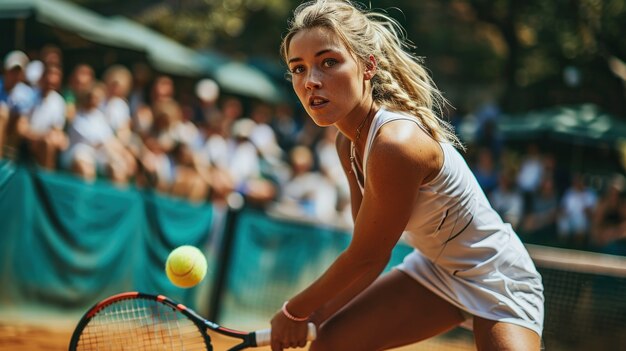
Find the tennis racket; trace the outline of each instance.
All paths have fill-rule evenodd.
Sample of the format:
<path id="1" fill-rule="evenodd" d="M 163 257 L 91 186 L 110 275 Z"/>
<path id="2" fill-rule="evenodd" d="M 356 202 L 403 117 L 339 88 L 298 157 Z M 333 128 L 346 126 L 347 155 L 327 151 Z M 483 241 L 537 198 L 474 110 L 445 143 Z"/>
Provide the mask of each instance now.
<path id="1" fill-rule="evenodd" d="M 215 351 L 209 331 L 242 341 L 227 350 L 235 351 L 253 347 L 270 345 L 270 329 L 246 332 L 225 328 L 202 317 L 193 310 L 162 295 L 153 295 L 137 292 L 126 292 L 109 297 L 94 305 L 79 321 L 72 336 L 69 347 L 69 351 L 112 350 L 156 350 L 189 351 L 202 350 Z M 309 323 L 308 341 L 315 339 L 316 331 L 314 324 Z"/>

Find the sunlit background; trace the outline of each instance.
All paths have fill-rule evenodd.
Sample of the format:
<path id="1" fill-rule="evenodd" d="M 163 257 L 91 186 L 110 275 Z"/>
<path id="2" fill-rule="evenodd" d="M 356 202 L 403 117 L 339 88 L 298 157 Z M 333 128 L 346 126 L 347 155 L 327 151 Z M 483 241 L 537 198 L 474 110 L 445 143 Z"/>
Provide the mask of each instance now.
<path id="1" fill-rule="evenodd" d="M 317 277 L 350 241 L 351 221 L 347 184 L 334 150 L 335 128 L 320 129 L 308 119 L 292 91 L 278 49 L 292 10 L 302 2 L 291 0 L 0 0 L 0 54 L 3 60 L 0 87 L 0 350 L 66 350 L 73 328 L 87 308 L 111 294 L 131 290 L 167 295 L 197 309 L 201 314 L 235 329 L 263 328 L 282 302 Z M 544 340 L 547 350 L 626 350 L 626 164 L 626 0 L 492 0 L 358 1 L 362 7 L 386 12 L 404 27 L 413 53 L 422 60 L 450 104 L 443 113 L 468 149 L 463 154 L 495 209 L 516 229 L 538 266 L 546 288 L 546 325 Z M 185 243 L 202 248 L 209 262 L 209 274 L 197 288 L 177 289 L 166 278 L 162 267 L 170 250 Z M 401 350 L 473 350 L 472 334 L 459 328 L 439 338 Z M 400 241 L 387 269 L 398 263 L 410 248 Z M 101 125 L 85 124 L 83 116 L 99 115 Z M 96 144 L 110 144 L 103 153 Z"/>

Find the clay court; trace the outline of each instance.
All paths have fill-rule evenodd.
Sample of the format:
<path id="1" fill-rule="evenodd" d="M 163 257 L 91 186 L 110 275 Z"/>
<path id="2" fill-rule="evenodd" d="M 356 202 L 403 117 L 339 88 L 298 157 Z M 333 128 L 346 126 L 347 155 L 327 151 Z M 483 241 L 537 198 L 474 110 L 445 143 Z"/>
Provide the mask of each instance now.
<path id="1" fill-rule="evenodd" d="M 74 326 L 73 321 L 55 320 L 50 319 L 45 321 L 35 322 L 18 321 L 10 322 L 4 320 L 0 322 L 0 350 L 23 351 L 64 351 L 68 350 L 68 346 Z M 476 350 L 467 341 L 447 341 L 444 343 L 435 339 L 423 342 L 417 345 L 395 349 L 397 351 L 411 351 L 434 350 L 445 351 L 449 350 L 462 351 Z M 215 336 L 213 344 L 217 351 L 226 350 L 233 345 L 225 337 Z M 270 351 L 269 347 L 255 348 L 261 351 Z"/>

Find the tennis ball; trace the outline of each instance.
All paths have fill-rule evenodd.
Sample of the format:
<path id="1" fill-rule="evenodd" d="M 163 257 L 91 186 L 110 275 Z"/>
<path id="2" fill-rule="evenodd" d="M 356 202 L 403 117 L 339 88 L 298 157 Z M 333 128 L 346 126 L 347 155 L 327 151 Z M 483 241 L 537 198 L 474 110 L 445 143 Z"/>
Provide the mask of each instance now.
<path id="1" fill-rule="evenodd" d="M 205 275 L 207 270 L 207 261 L 203 253 L 196 247 L 188 245 L 184 245 L 176 248 L 169 255 L 166 261 L 166 275 L 173 284 L 179 287 L 186 288 L 192 287 L 201 282 Z"/>

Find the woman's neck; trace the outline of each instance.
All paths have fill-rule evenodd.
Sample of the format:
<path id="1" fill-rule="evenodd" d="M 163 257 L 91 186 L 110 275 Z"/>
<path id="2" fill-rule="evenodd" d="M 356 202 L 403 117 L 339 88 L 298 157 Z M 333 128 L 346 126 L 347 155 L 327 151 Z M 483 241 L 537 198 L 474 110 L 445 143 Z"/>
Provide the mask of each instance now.
<path id="1" fill-rule="evenodd" d="M 369 130 L 371 122 L 379 108 L 374 102 L 373 100 L 369 99 L 369 101 L 359 105 L 354 109 L 338 123 L 336 125 L 340 132 L 346 136 L 355 146 L 363 144 Z"/>

